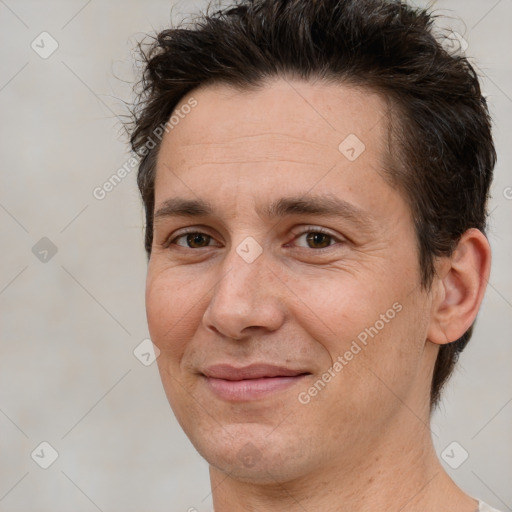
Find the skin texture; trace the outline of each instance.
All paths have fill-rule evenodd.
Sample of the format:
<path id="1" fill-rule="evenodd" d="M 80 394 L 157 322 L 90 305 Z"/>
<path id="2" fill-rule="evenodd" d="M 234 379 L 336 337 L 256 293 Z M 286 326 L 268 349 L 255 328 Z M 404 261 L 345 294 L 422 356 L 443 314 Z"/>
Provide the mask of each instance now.
<path id="1" fill-rule="evenodd" d="M 342 84 L 310 83 L 279 78 L 254 91 L 242 91 L 220 84 L 192 91 L 198 105 L 164 137 L 158 157 L 155 196 L 155 212 L 172 198 L 208 201 L 214 214 L 195 216 L 157 215 L 147 281 L 147 314 L 151 338 L 160 351 L 158 365 L 165 391 L 178 421 L 200 454 L 209 462 L 215 512 L 246 511 L 400 511 L 449 510 L 453 512 L 475 512 L 478 503 L 456 487 L 437 460 L 429 428 L 429 389 L 439 344 L 456 340 L 471 324 L 477 314 L 489 272 L 490 252 L 486 238 L 476 229 L 466 232 L 453 256 L 437 261 L 438 274 L 429 292 L 421 288 L 417 246 L 410 211 L 403 197 L 383 176 L 388 131 L 385 101 L 376 93 Z M 294 386 L 257 400 L 231 403 L 212 394 L 201 371 L 211 364 L 225 363 L 240 366 L 263 362 L 311 372 Z M 361 211 L 334 215 L 296 213 L 280 217 L 265 217 L 263 208 L 283 197 L 337 197 Z M 381 319 L 394 306 L 401 309 L 362 347 L 306 405 L 297 399 L 347 352 L 358 335 Z M 351 133 L 365 144 L 365 150 L 352 162 L 337 147 Z M 237 251 L 249 237 L 255 239 L 263 252 L 249 264 Z M 197 244 L 187 245 L 184 227 L 204 235 Z M 311 236 L 321 227 L 328 232 L 311 243 Z"/>

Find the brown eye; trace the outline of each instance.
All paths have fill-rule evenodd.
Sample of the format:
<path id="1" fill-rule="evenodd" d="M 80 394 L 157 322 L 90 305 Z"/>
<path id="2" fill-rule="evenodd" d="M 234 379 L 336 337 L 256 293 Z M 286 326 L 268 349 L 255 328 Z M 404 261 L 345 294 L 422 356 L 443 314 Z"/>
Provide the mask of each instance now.
<path id="1" fill-rule="evenodd" d="M 209 235 L 207 235 L 200 233 L 192 233 L 187 235 L 187 244 L 192 248 L 204 247 L 208 246 L 211 238 Z"/>
<path id="2" fill-rule="evenodd" d="M 327 247 L 331 244 L 332 236 L 326 234 L 321 232 L 310 232 L 306 234 L 306 240 L 310 248 L 322 248 Z"/>
<path id="3" fill-rule="evenodd" d="M 187 233 L 179 236 L 174 239 L 171 243 L 184 247 L 189 248 L 199 248 L 208 247 L 212 239 L 211 236 L 204 233 L 197 232 L 195 233 Z"/>
<path id="4" fill-rule="evenodd" d="M 294 243 L 299 247 L 309 249 L 322 249 L 327 248 L 340 242 L 343 243 L 343 240 L 337 237 L 329 232 L 325 231 L 321 228 L 309 228 L 301 233 L 295 238 Z"/>

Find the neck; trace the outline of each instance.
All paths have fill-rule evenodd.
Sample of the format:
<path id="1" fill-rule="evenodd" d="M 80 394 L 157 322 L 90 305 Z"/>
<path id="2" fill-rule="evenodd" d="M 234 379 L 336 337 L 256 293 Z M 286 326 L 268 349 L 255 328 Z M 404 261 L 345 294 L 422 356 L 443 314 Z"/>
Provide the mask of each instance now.
<path id="1" fill-rule="evenodd" d="M 236 480 L 210 465 L 210 476 L 215 512 L 236 512 L 247 511 L 270 512 L 286 510 L 290 512 L 303 512 L 307 510 L 322 510 L 326 512 L 366 512 L 371 511 L 422 512 L 426 510 L 449 510 L 453 512 L 476 512 L 479 503 L 458 488 L 443 469 L 436 455 L 429 429 L 408 410 L 374 440 L 363 449 L 349 450 L 351 455 L 347 456 L 346 451 L 335 457 L 319 471 L 312 472 L 292 481 L 282 481 L 276 477 L 271 483 L 245 482 Z M 409 437 L 404 436 L 404 431 L 410 433 Z M 408 425 L 404 430 L 404 420 Z"/>

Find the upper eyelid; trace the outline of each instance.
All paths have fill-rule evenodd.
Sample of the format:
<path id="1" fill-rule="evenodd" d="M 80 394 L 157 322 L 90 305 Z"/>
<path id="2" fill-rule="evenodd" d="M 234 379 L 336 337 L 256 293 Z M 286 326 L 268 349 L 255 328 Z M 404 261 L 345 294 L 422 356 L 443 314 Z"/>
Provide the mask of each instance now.
<path id="1" fill-rule="evenodd" d="M 300 236 L 307 233 L 314 232 L 319 232 L 337 239 L 343 238 L 343 237 L 334 233 L 330 230 L 329 229 L 318 226 L 305 226 L 305 227 L 298 229 L 297 232 L 293 231 L 292 229 L 292 233 L 296 236 Z"/>
<path id="2" fill-rule="evenodd" d="M 216 238 L 212 235 L 197 228 L 196 229 L 192 228 L 188 231 L 183 231 L 179 233 L 175 234 L 173 234 L 167 238 L 166 239 L 164 243 L 164 247 L 168 247 L 173 244 L 176 240 L 184 236 L 191 234 L 203 234 L 210 237 L 212 239 L 216 240 Z M 205 247 L 209 247 L 211 246 L 207 246 Z M 188 228 L 183 228 L 186 229 Z"/>

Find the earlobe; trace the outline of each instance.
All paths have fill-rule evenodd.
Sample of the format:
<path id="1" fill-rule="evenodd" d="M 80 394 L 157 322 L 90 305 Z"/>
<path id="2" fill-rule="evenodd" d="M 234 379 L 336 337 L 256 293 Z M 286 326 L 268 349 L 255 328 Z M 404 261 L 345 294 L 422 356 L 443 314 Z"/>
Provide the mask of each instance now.
<path id="1" fill-rule="evenodd" d="M 456 248 L 450 257 L 442 258 L 439 265 L 433 297 L 431 320 L 428 333 L 428 339 L 432 342 L 440 345 L 450 343 L 461 337 L 469 328 L 473 324 L 481 304 L 489 277 L 491 260 L 491 250 L 488 240 L 480 230 L 473 228 L 466 231 L 462 236 Z"/>

